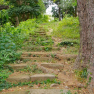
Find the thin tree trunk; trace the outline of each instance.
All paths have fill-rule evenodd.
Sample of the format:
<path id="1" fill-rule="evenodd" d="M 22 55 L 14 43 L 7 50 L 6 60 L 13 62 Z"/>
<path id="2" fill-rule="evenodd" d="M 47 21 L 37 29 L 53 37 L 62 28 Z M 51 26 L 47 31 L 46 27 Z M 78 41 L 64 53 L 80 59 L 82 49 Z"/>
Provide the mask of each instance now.
<path id="1" fill-rule="evenodd" d="M 59 10 L 59 21 L 61 21 L 61 16 L 60 7 Z"/>
<path id="2" fill-rule="evenodd" d="M 77 17 L 77 6 L 75 6 L 74 17 Z"/>
<path id="3" fill-rule="evenodd" d="M 1 5 L 0 6 L 0 10 L 7 9 L 9 8 L 9 6 Z"/>
<path id="4" fill-rule="evenodd" d="M 19 24 L 19 19 L 17 15 L 15 18 L 16 22 L 15 25 L 18 26 Z"/>
<path id="5" fill-rule="evenodd" d="M 78 14 L 81 28 L 80 37 L 80 47 L 79 54 L 76 60 L 75 67 L 76 68 L 83 68 L 81 69 L 85 68 L 88 68 L 88 76 L 89 82 L 88 80 L 89 86 L 90 94 L 94 94 L 94 0 L 77 0 L 78 6 Z"/>
<path id="6" fill-rule="evenodd" d="M 26 20 L 29 19 L 30 15 L 29 12 L 26 16 Z"/>

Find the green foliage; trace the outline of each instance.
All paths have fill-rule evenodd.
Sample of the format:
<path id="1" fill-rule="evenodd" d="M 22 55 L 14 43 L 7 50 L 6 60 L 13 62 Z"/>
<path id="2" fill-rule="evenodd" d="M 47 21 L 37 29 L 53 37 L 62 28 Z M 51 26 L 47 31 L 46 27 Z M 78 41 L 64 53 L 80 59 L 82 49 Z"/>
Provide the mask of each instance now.
<path id="1" fill-rule="evenodd" d="M 18 22 L 18 23 L 22 21 L 24 21 L 28 19 L 37 17 L 43 13 L 44 13 L 45 9 L 45 7 L 42 0 L 31 0 L 33 1 L 29 0 L 19 0 L 21 1 L 13 0 L 6 0 L 9 1 L 10 7 L 8 11 L 9 16 L 11 20 L 10 20 L 16 27 L 16 22 Z M 15 17 L 18 17 L 18 19 L 17 21 Z"/>
<path id="2" fill-rule="evenodd" d="M 8 12 L 5 10 L 1 10 L 0 13 L 0 25 L 2 25 L 9 21 L 9 19 Z"/>
<path id="3" fill-rule="evenodd" d="M 32 36 L 32 40 L 26 44 L 31 45 L 35 45 L 46 46 L 53 45 L 53 42 L 51 38 L 50 37 L 47 39 L 44 37 L 39 36 L 41 35 L 37 35 L 36 39 L 33 37 L 34 35 Z M 36 33 L 35 32 L 35 34 L 36 34 Z"/>
<path id="4" fill-rule="evenodd" d="M 60 46 L 74 46 L 75 44 L 79 44 L 79 41 L 76 40 L 72 41 L 74 40 L 71 41 L 70 39 L 69 41 L 65 41 L 58 44 Z"/>
<path id="5" fill-rule="evenodd" d="M 11 51 L 4 50 L 0 51 L 0 67 L 1 69 L 3 65 L 4 67 L 4 64 L 13 63 L 14 61 L 19 59 L 20 58 L 20 54 L 19 54 L 14 51 L 10 49 L 9 50 Z"/>
<path id="6" fill-rule="evenodd" d="M 47 51 L 51 51 L 52 49 L 52 47 L 44 47 L 44 50 Z"/>
<path id="7" fill-rule="evenodd" d="M 77 1 L 75 0 L 60 0 L 60 5 L 59 5 L 62 9 L 66 9 L 70 7 L 74 7 L 77 6 Z"/>
<path id="8" fill-rule="evenodd" d="M 66 17 L 61 21 L 60 20 L 59 24 L 57 28 L 53 33 L 55 36 L 60 37 L 64 39 L 64 38 L 71 39 L 78 39 L 80 37 L 79 30 L 79 25 L 78 16 L 77 18 L 71 17 L 64 16 Z"/>
<path id="9" fill-rule="evenodd" d="M 76 15 L 77 11 L 76 12 L 77 8 L 77 0 L 51 0 L 53 1 L 57 4 L 60 9 L 60 14 L 64 17 L 63 11 L 64 12 L 67 14 L 69 14 L 75 17 L 78 15 Z M 56 11 L 53 11 L 53 13 L 57 15 L 57 18 L 59 14 L 55 8 Z M 55 16 L 54 14 L 53 16 Z"/>
<path id="10" fill-rule="evenodd" d="M 18 30 L 20 30 L 21 34 L 23 34 L 25 37 L 29 35 L 30 32 L 32 35 L 38 26 L 37 22 L 36 24 L 36 19 L 31 19 L 33 20 L 29 19 L 27 21 L 21 22 L 17 28 L 15 28 L 16 31 L 15 32 Z"/>
<path id="11" fill-rule="evenodd" d="M 39 15 L 37 19 L 36 20 L 37 23 L 44 23 L 49 21 L 49 16 L 47 15 Z"/>
<path id="12" fill-rule="evenodd" d="M 37 68 L 37 65 L 30 65 L 32 66 L 27 66 L 26 68 L 18 70 L 19 71 L 29 72 L 36 73 L 43 73 L 42 70 Z"/>
<path id="13" fill-rule="evenodd" d="M 54 58 L 56 57 L 56 54 L 51 54 L 51 57 Z"/>
<path id="14" fill-rule="evenodd" d="M 82 69 L 84 70 L 75 70 L 75 72 L 77 76 L 78 80 L 83 81 L 84 81 L 85 78 L 86 80 L 88 75 L 87 68 Z"/>
<path id="15" fill-rule="evenodd" d="M 81 73 L 81 77 L 83 78 L 87 78 L 88 72 L 87 73 L 87 68 L 84 68 Z"/>
<path id="16" fill-rule="evenodd" d="M 12 87 L 11 83 L 6 82 L 6 78 L 8 78 L 9 74 L 11 74 L 11 72 L 9 72 L 9 70 L 8 69 L 4 70 L 0 69 L 0 91 L 4 89 L 8 89 L 8 88 Z"/>
<path id="17" fill-rule="evenodd" d="M 68 94 L 72 94 L 70 90 L 68 92 L 64 93 L 63 92 L 63 90 L 60 90 L 61 94 Z"/>
<path id="18" fill-rule="evenodd" d="M 17 48 L 16 41 L 13 39 L 15 38 L 13 34 L 9 31 L 6 31 L 10 28 L 8 27 L 7 29 L 7 24 L 5 28 L 2 28 L 3 32 L 0 32 L 0 66 L 1 68 L 4 64 L 11 63 L 12 62 L 13 64 L 13 61 L 17 60 L 18 58 L 19 60 L 20 54 L 16 53 Z M 11 31 L 11 28 L 10 29 Z"/>
<path id="19" fill-rule="evenodd" d="M 40 7 L 40 12 L 43 13 L 44 13 L 46 9 L 44 4 L 43 1 L 44 0 L 38 0 L 39 3 L 38 4 Z"/>
<path id="20" fill-rule="evenodd" d="M 51 15 L 54 17 L 60 18 L 59 17 L 58 9 L 56 7 L 52 7 L 52 11 L 50 11 L 54 14 Z"/>
<path id="21" fill-rule="evenodd" d="M 8 66 L 6 71 L 6 65 L 9 63 L 14 63 L 14 61 L 19 59 L 21 54 L 17 53 L 17 50 L 22 47 L 25 40 L 28 40 L 29 36 L 30 33 L 34 35 L 35 35 L 35 32 L 39 26 L 37 20 L 35 19 L 31 19 L 33 20 L 27 19 L 29 20 L 20 23 L 18 27 L 11 26 L 11 22 L 10 24 L 9 22 L 5 24 L 1 27 L 0 28 L 0 73 L 1 71 L 0 78 L 0 90 L 5 89 L 7 89 L 13 86 L 21 85 L 23 85 L 22 84 L 18 83 L 19 84 L 13 84 L 6 82 L 6 79 L 9 75 L 11 73 L 9 69 L 12 69 L 10 68 Z M 33 71 L 33 73 L 40 73 L 43 71 L 39 70 L 38 70 L 36 66 L 30 66 L 32 67 L 28 67 L 25 69 L 21 71 L 29 71 L 29 72 Z M 41 43 L 41 41 L 45 41 L 47 39 L 40 37 L 42 36 L 38 37 L 36 41 L 39 43 Z M 46 21 L 44 16 L 43 21 L 44 22 Z M 51 41 L 52 41 L 50 38 L 49 41 L 48 45 L 50 42 Z M 39 19 L 39 23 L 41 22 Z M 23 84 L 24 85 L 25 84 L 27 83 L 23 83 Z"/>
<path id="22" fill-rule="evenodd" d="M 47 80 L 41 81 L 37 81 L 37 80 L 31 83 L 32 85 L 36 84 L 37 86 L 38 83 L 43 84 L 52 84 L 53 83 L 60 84 L 60 81 L 57 81 L 57 79 L 52 80 L 48 79 Z"/>
<path id="23" fill-rule="evenodd" d="M 25 39 L 28 39 L 29 35 L 29 33 L 31 33 L 35 31 L 36 29 L 37 26 L 38 28 L 38 24 L 36 23 L 36 19 L 31 19 L 33 20 L 28 20 L 25 22 L 21 22 L 19 26 L 15 28 L 13 25 L 12 27 L 10 23 L 6 23 L 2 28 L 1 26 L 0 39 L 0 67 L 4 65 L 5 64 L 10 63 L 8 62 L 12 63 L 11 62 L 13 63 L 14 61 L 19 59 L 20 58 L 20 54 L 16 53 L 17 49 L 21 48 Z"/>
<path id="24" fill-rule="evenodd" d="M 0 0 L 0 5 L 7 5 L 7 1 L 6 3 L 5 0 Z"/>

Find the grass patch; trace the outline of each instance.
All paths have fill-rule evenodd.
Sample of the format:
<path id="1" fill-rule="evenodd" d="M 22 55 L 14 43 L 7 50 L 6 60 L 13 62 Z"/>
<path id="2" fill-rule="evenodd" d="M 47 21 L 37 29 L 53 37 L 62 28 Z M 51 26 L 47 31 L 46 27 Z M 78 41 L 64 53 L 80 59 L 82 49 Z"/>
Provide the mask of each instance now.
<path id="1" fill-rule="evenodd" d="M 23 69 L 19 69 L 18 71 L 28 72 L 37 73 L 35 74 L 43 73 L 43 71 L 42 70 L 37 68 L 37 65 L 30 65 L 32 66 L 27 66 L 27 67 Z"/>
<path id="2" fill-rule="evenodd" d="M 84 70 L 75 70 L 75 73 L 79 81 L 83 82 L 86 81 L 88 75 L 87 68 L 82 69 Z"/>
<path id="3" fill-rule="evenodd" d="M 63 17 L 63 20 L 59 22 L 59 23 L 57 27 L 57 29 L 54 29 L 53 34 L 54 36 L 59 37 L 65 39 L 79 39 L 80 35 L 79 34 L 79 24 L 78 17 L 76 18 L 72 17 L 68 17 L 66 15 L 64 19 Z"/>

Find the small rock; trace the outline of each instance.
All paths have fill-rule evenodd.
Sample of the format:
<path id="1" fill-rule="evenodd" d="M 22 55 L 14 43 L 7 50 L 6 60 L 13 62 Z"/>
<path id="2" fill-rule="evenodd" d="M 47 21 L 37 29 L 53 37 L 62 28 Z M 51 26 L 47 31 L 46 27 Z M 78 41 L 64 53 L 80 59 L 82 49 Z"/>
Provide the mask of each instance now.
<path id="1" fill-rule="evenodd" d="M 64 87 L 67 89 L 70 87 L 66 86 Z"/>
<path id="2" fill-rule="evenodd" d="M 76 84 L 74 82 L 70 82 L 69 84 L 68 82 L 68 87 L 76 87 Z"/>
<path id="3" fill-rule="evenodd" d="M 84 86 L 84 85 L 80 83 L 78 84 L 77 85 L 78 88 L 83 88 Z"/>
<path id="4" fill-rule="evenodd" d="M 66 72 L 64 70 L 63 74 L 66 75 Z"/>
<path id="5" fill-rule="evenodd" d="M 52 84 L 51 83 L 50 87 L 56 87 L 60 85 L 58 84 L 54 84 L 56 83 Z"/>
<path id="6" fill-rule="evenodd" d="M 59 70 L 58 68 L 58 72 L 62 72 Z"/>
<path id="7" fill-rule="evenodd" d="M 65 85 L 65 82 L 63 82 L 63 85 Z"/>

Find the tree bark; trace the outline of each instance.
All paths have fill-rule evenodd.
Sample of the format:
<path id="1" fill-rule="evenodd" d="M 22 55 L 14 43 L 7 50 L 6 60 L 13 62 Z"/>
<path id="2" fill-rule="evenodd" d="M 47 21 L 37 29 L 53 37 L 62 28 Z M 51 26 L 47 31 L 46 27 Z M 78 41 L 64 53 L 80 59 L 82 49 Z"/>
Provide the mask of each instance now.
<path id="1" fill-rule="evenodd" d="M 59 21 L 61 21 L 61 17 L 60 8 L 59 9 Z"/>
<path id="2" fill-rule="evenodd" d="M 74 17 L 77 17 L 77 6 L 75 6 Z"/>
<path id="3" fill-rule="evenodd" d="M 82 68 L 86 68 L 88 69 L 88 79 L 90 80 L 89 78 L 91 78 L 91 80 L 92 81 L 88 81 L 89 85 L 90 94 L 94 94 L 94 0 L 77 0 L 78 8 L 78 13 L 80 24 L 81 29 L 80 34 L 80 47 L 79 54 L 76 60 L 75 64 L 75 68 L 80 68 L 84 69 Z"/>
<path id="4" fill-rule="evenodd" d="M 1 5 L 0 6 L 0 10 L 7 9 L 9 8 L 9 6 Z"/>
<path id="5" fill-rule="evenodd" d="M 15 18 L 16 22 L 15 25 L 18 26 L 19 24 L 19 19 L 17 15 Z"/>

